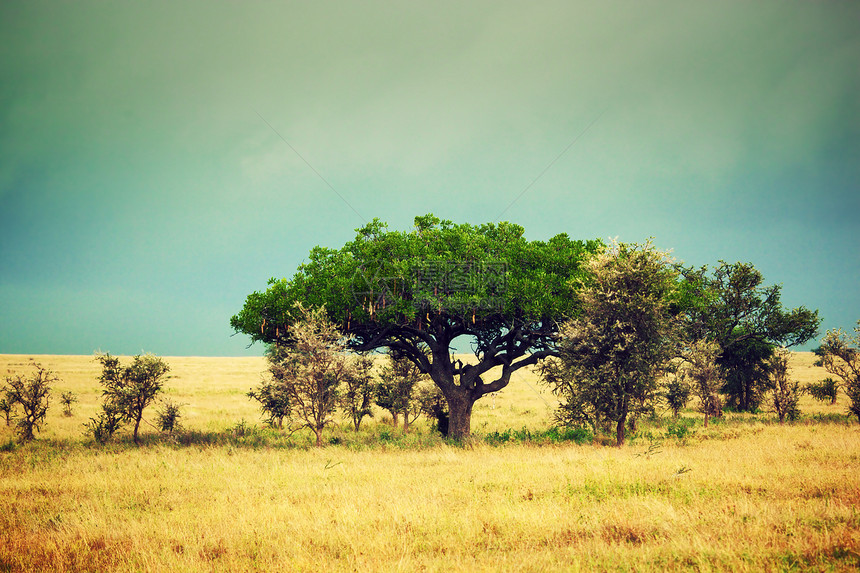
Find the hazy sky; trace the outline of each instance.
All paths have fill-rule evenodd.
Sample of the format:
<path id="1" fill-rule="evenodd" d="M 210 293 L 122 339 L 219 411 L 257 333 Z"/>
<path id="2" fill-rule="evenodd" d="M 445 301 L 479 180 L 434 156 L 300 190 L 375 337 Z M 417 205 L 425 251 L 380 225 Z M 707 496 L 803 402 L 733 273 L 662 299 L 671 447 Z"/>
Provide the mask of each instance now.
<path id="1" fill-rule="evenodd" d="M 762 270 L 768 284 L 782 283 L 784 304 L 820 309 L 825 328 L 851 328 L 860 316 L 860 2 L 630 1 L 492 2 L 179 2 L 145 3 L 3 1 L 0 5 L 0 353 L 128 354 L 149 351 L 162 355 L 237 355 L 262 353 L 243 336 L 232 336 L 228 318 L 240 310 L 248 293 L 265 288 L 268 277 L 290 277 L 314 245 L 341 247 L 363 223 L 377 216 L 399 230 L 411 227 L 413 216 L 429 212 L 459 222 L 515 221 L 535 240 L 566 232 L 574 238 L 648 239 L 692 265 L 745 261 Z"/>

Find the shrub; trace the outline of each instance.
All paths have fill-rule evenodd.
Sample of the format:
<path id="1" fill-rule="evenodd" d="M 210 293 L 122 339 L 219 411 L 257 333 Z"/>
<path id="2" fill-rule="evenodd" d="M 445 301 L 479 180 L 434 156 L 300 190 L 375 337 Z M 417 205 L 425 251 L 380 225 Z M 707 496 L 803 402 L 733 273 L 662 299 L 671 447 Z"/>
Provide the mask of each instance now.
<path id="1" fill-rule="evenodd" d="M 768 371 L 772 382 L 771 401 L 772 410 L 778 415 L 780 424 L 783 424 L 786 418 L 790 421 L 798 419 L 800 415 L 799 402 L 801 391 L 798 382 L 791 381 L 789 377 L 790 370 L 788 365 L 789 353 L 786 349 L 777 349 L 768 361 Z"/>
<path id="2" fill-rule="evenodd" d="M 161 409 L 157 411 L 157 415 L 156 420 L 158 429 L 163 432 L 172 433 L 180 429 L 180 424 L 179 419 L 181 415 L 180 409 L 181 405 L 168 400 L 164 400 Z"/>
<path id="3" fill-rule="evenodd" d="M 86 433 L 90 434 L 96 441 L 103 444 L 113 437 L 116 431 L 121 427 L 123 420 L 122 412 L 112 403 L 106 403 L 102 405 L 102 409 L 98 416 L 85 423 Z"/>
<path id="4" fill-rule="evenodd" d="M 63 406 L 63 414 L 67 417 L 72 417 L 72 404 L 77 402 L 77 396 L 72 392 L 63 392 L 61 395 L 60 401 Z"/>
<path id="5" fill-rule="evenodd" d="M 247 396 L 259 402 L 261 410 L 266 417 L 266 423 L 274 428 L 283 429 L 283 419 L 290 417 L 290 398 L 288 390 L 284 385 L 271 382 L 263 382 L 256 390 L 252 390 L 248 392 Z"/>
<path id="6" fill-rule="evenodd" d="M 828 402 L 832 405 L 836 402 L 838 394 L 839 386 L 838 382 L 832 378 L 828 377 L 821 381 L 807 384 L 805 391 L 818 401 L 824 402 Z"/>

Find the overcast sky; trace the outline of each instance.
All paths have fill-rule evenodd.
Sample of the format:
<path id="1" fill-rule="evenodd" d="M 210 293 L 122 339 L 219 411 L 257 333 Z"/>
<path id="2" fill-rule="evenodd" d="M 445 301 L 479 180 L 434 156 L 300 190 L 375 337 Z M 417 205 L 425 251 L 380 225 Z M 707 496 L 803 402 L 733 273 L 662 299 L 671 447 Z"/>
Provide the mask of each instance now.
<path id="1" fill-rule="evenodd" d="M 263 353 L 229 328 L 229 318 L 271 277 L 290 277 L 314 245 L 341 247 L 364 222 L 378 216 L 396 229 L 408 229 L 415 215 L 430 213 L 459 222 L 513 221 L 524 226 L 528 239 L 545 239 L 563 231 L 574 237 L 654 242 L 688 264 L 713 266 L 719 260 L 753 262 L 769 284 L 782 283 L 784 304 L 819 309 L 826 328 L 851 329 L 860 315 L 860 2 L 745 1 L 493 2 L 183 2 L 141 3 L 4 1 L 0 6 L 0 353 L 89 354 L 98 349 L 116 354 L 237 355 Z"/>

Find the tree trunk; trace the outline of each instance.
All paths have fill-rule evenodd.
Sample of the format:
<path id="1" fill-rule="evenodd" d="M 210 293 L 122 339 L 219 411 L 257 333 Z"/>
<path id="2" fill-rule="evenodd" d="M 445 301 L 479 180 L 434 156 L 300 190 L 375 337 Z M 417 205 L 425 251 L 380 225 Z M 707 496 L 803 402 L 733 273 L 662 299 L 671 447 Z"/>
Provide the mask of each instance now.
<path id="1" fill-rule="evenodd" d="M 316 447 L 321 447 L 322 445 L 322 429 L 320 429 L 314 428 L 314 432 L 316 437 Z"/>
<path id="2" fill-rule="evenodd" d="M 625 438 L 626 414 L 618 420 L 616 427 L 616 446 L 620 447 L 625 443 Z"/>
<path id="3" fill-rule="evenodd" d="M 475 401 L 467 391 L 458 396 L 447 397 L 449 409 L 449 417 L 448 436 L 460 441 L 468 440 L 470 437 L 471 417 L 473 405 Z"/>
<path id="4" fill-rule="evenodd" d="M 134 430 L 133 435 L 133 440 L 136 445 L 139 445 L 138 433 L 141 420 L 142 417 L 138 417 L 135 422 Z"/>

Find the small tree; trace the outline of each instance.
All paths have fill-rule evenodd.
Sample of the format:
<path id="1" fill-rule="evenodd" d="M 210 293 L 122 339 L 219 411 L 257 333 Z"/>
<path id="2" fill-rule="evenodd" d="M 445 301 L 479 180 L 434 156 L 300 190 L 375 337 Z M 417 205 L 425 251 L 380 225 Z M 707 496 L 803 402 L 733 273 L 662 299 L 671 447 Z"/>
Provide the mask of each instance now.
<path id="1" fill-rule="evenodd" d="M 63 406 L 63 414 L 67 417 L 72 416 L 72 406 L 77 400 L 77 396 L 72 392 L 63 392 L 61 395 L 60 401 Z"/>
<path id="2" fill-rule="evenodd" d="M 643 245 L 615 244 L 589 261 L 590 283 L 581 291 L 582 315 L 560 326 L 559 345 L 561 349 L 561 362 L 547 361 L 541 372 L 563 403 L 555 415 L 559 422 L 566 425 L 590 422 L 597 428 L 607 424 L 615 424 L 616 445 L 624 444 L 627 420 L 651 411 L 658 392 L 658 380 L 670 368 L 669 360 L 676 354 L 681 324 L 671 315 L 669 302 L 674 290 L 677 274 L 671 265 L 667 254 L 656 250 L 649 241 Z"/>
<path id="3" fill-rule="evenodd" d="M 821 346 L 815 351 L 819 358 L 815 365 L 823 366 L 828 372 L 837 376 L 842 380 L 842 385 L 849 399 L 848 412 L 849 416 L 856 416 L 860 422 L 860 320 L 854 330 L 854 336 L 850 337 L 840 329 L 828 331 Z"/>
<path id="4" fill-rule="evenodd" d="M 768 362 L 768 369 L 772 383 L 771 398 L 771 406 L 774 412 L 778 415 L 780 424 L 783 424 L 787 417 L 792 422 L 800 417 L 799 402 L 801 392 L 799 382 L 792 382 L 789 377 L 789 361 L 790 353 L 785 349 L 777 349 Z"/>
<path id="5" fill-rule="evenodd" d="M 691 392 L 690 386 L 678 376 L 673 376 L 666 385 L 663 396 L 668 406 L 672 412 L 673 417 L 677 418 L 680 412 L 686 405 L 689 399 Z"/>
<path id="6" fill-rule="evenodd" d="M 29 376 L 18 374 L 6 377 L 7 388 L 5 392 L 6 398 L 11 408 L 20 405 L 22 413 L 16 420 L 16 431 L 22 441 L 30 441 L 35 439 L 34 431 L 40 431 L 45 419 L 49 403 L 50 391 L 51 384 L 60 381 L 58 377 L 49 370 L 38 364 L 34 364 L 35 371 Z M 7 424 L 10 419 L 7 414 Z"/>
<path id="7" fill-rule="evenodd" d="M 682 269 L 683 279 L 680 289 L 683 295 L 677 300 L 687 319 L 691 338 L 714 340 L 720 345 L 721 353 L 717 360 L 724 372 L 724 382 L 721 390 L 726 395 L 728 405 L 742 411 L 756 411 L 768 389 L 769 381 L 764 365 L 778 346 L 790 347 L 807 342 L 815 337 L 821 320 L 816 312 L 801 306 L 790 310 L 781 304 L 781 285 L 765 286 L 763 274 L 750 263 L 729 263 L 721 261 L 710 273 L 707 267 Z"/>
<path id="8" fill-rule="evenodd" d="M 247 393 L 248 397 L 258 401 L 261 409 L 266 418 L 266 423 L 274 428 L 283 429 L 283 419 L 290 417 L 290 405 L 289 392 L 285 386 L 276 382 L 267 381 L 263 381 L 256 390 L 252 390 Z"/>
<path id="9" fill-rule="evenodd" d="M 333 422 L 332 417 L 338 402 L 338 387 L 341 381 L 352 374 L 352 362 L 345 353 L 347 341 L 335 324 L 327 319 L 325 308 L 307 309 L 298 302 L 295 309 L 300 318 L 289 326 L 288 344 L 270 346 L 267 355 L 270 366 L 269 370 L 275 382 L 283 387 L 291 405 L 290 422 L 309 429 L 315 433 L 317 447 L 322 446 L 322 433 L 325 427 Z"/>
<path id="10" fill-rule="evenodd" d="M 145 408 L 149 406 L 162 391 L 166 375 L 169 371 L 169 366 L 160 358 L 150 354 L 134 356 L 131 366 L 122 367 L 118 358 L 105 354 L 96 358 L 102 364 L 103 370 L 99 380 L 103 387 L 103 395 L 106 403 L 110 405 L 110 409 L 119 414 L 123 422 L 134 423 L 133 436 L 135 444 L 139 443 L 139 429 Z"/>
<path id="11" fill-rule="evenodd" d="M 708 427 L 709 417 L 722 417 L 722 405 L 717 392 L 723 382 L 723 369 L 716 363 L 720 353 L 720 346 L 715 342 L 702 340 L 692 344 L 686 355 L 680 370 L 682 378 L 690 384 L 693 393 L 699 400 L 699 411 L 704 414 L 704 426 Z"/>
<path id="12" fill-rule="evenodd" d="M 821 381 L 807 384 L 805 388 L 805 391 L 818 401 L 827 402 L 831 405 L 835 404 L 837 400 L 840 385 L 835 379 L 828 377 Z"/>
<path id="13" fill-rule="evenodd" d="M 373 359 L 366 355 L 355 356 L 353 367 L 344 378 L 344 390 L 341 397 L 341 406 L 349 416 L 357 433 L 363 418 L 367 416 L 374 416 L 371 407 L 374 395 L 373 377 L 372 372 L 374 364 Z"/>
<path id="14" fill-rule="evenodd" d="M 411 360 L 391 350 L 388 354 L 389 363 L 383 368 L 376 386 L 376 404 L 392 414 L 393 424 L 396 428 L 400 416 L 403 417 L 403 430 L 407 432 L 410 425 L 421 413 L 420 404 L 417 399 L 416 393 L 419 383 L 427 378 Z"/>

